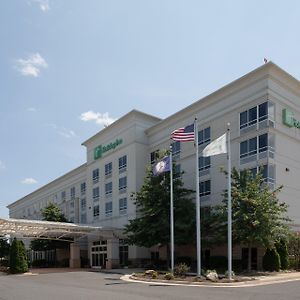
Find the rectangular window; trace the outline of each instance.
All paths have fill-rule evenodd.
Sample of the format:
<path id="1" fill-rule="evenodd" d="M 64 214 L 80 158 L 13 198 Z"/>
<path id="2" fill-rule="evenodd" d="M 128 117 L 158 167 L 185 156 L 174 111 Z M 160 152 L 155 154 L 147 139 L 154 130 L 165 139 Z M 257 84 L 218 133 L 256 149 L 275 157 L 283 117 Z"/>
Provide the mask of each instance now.
<path id="1" fill-rule="evenodd" d="M 75 187 L 73 187 L 70 189 L 70 193 L 71 199 L 74 199 L 75 197 Z"/>
<path id="2" fill-rule="evenodd" d="M 97 205 L 93 207 L 93 215 L 94 217 L 98 217 L 100 214 L 100 212 L 99 205 Z"/>
<path id="3" fill-rule="evenodd" d="M 111 216 L 112 214 L 112 202 L 108 202 L 106 203 L 105 204 L 105 212 L 106 216 Z"/>
<path id="4" fill-rule="evenodd" d="M 119 170 L 126 170 L 127 166 L 127 156 L 125 155 L 119 158 Z"/>
<path id="5" fill-rule="evenodd" d="M 84 224 L 88 223 L 87 222 L 86 214 L 81 214 L 80 219 L 80 223 Z"/>
<path id="6" fill-rule="evenodd" d="M 74 201 L 71 201 L 70 204 L 70 208 L 73 209 L 74 209 L 75 203 L 74 205 Z"/>
<path id="7" fill-rule="evenodd" d="M 120 214 L 126 214 L 127 210 L 127 198 L 122 198 L 120 199 L 119 200 L 119 210 Z"/>
<path id="8" fill-rule="evenodd" d="M 240 158 L 243 158 L 255 155 L 259 152 L 259 153 L 264 152 L 268 150 L 268 134 L 266 133 L 267 134 L 260 135 L 247 140 L 240 143 Z"/>
<path id="9" fill-rule="evenodd" d="M 208 143 L 211 141 L 211 131 L 210 127 L 208 127 L 204 129 L 199 131 L 198 134 L 198 144 L 200 145 Z"/>
<path id="10" fill-rule="evenodd" d="M 82 201 L 80 203 L 81 209 L 82 211 L 86 210 L 86 199 L 84 198 L 80 200 Z"/>
<path id="11" fill-rule="evenodd" d="M 105 194 L 107 195 L 112 194 L 112 182 L 108 182 L 110 183 L 106 183 L 105 186 Z"/>
<path id="12" fill-rule="evenodd" d="M 92 171 L 92 175 L 93 183 L 95 183 L 99 181 L 99 169 L 98 168 Z"/>
<path id="13" fill-rule="evenodd" d="M 178 141 L 174 142 L 172 144 L 172 155 L 176 155 L 180 154 L 181 148 L 181 143 Z"/>
<path id="14" fill-rule="evenodd" d="M 182 165 L 178 164 L 176 165 L 175 166 L 174 179 L 177 179 L 181 177 L 181 166 Z"/>
<path id="15" fill-rule="evenodd" d="M 86 183 L 84 182 L 82 183 L 81 184 L 81 195 L 84 195 L 86 191 Z"/>
<path id="16" fill-rule="evenodd" d="M 122 190 L 126 190 L 127 186 L 127 177 L 121 177 L 123 178 L 119 178 L 119 188 L 120 192 Z"/>
<path id="17" fill-rule="evenodd" d="M 93 200 L 95 201 L 99 200 L 100 192 L 99 187 L 95 187 L 97 188 L 93 188 Z"/>
<path id="18" fill-rule="evenodd" d="M 260 135 L 259 138 L 259 151 L 260 153 L 266 151 L 267 151 L 268 147 L 268 134 L 266 133 L 267 134 Z"/>
<path id="19" fill-rule="evenodd" d="M 210 195 L 211 193 L 211 181 L 209 180 L 201 182 L 200 183 L 200 197 Z"/>
<path id="20" fill-rule="evenodd" d="M 61 199 L 62 201 L 66 200 L 66 193 L 67 192 L 63 191 L 61 193 Z"/>
<path id="21" fill-rule="evenodd" d="M 209 157 L 204 157 L 200 156 L 199 159 L 199 171 L 202 171 L 210 168 L 211 166 L 211 158 Z"/>
<path id="22" fill-rule="evenodd" d="M 258 105 L 240 113 L 240 129 L 246 128 L 263 121 L 267 119 L 268 119 L 268 109 L 271 105 L 269 102 L 265 102 Z"/>
<path id="23" fill-rule="evenodd" d="M 106 175 L 111 175 L 112 171 L 112 162 L 111 162 L 107 164 L 105 164 L 105 175 L 108 176 Z"/>
<path id="24" fill-rule="evenodd" d="M 159 157 L 159 150 L 156 150 L 150 153 L 150 163 L 153 164 L 154 164 Z"/>

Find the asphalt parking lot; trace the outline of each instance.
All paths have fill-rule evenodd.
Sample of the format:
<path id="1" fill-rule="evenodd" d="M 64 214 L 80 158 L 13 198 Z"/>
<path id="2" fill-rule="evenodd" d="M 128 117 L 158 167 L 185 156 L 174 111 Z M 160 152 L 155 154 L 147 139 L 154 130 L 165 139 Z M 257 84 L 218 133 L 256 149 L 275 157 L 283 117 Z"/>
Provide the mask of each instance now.
<path id="1" fill-rule="evenodd" d="M 300 285 L 299 281 L 254 287 L 239 288 L 189 287 L 146 284 L 131 282 L 127 282 L 120 280 L 120 275 L 116 274 L 107 274 L 83 271 L 76 272 L 65 272 L 34 275 L 8 275 L 0 276 L 0 299 L 3 300 L 36 300 L 85 299 L 106 299 L 104 300 L 117 299 L 131 300 L 140 299 L 211 299 L 220 299 L 225 300 L 246 299 L 265 300 L 300 299 Z"/>

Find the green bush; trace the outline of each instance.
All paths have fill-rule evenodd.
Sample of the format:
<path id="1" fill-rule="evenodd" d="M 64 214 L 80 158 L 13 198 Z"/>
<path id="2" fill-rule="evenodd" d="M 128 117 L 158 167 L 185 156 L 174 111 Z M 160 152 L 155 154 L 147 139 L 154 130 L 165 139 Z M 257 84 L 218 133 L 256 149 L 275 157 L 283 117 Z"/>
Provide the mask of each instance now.
<path id="1" fill-rule="evenodd" d="M 185 276 L 185 275 L 190 269 L 191 268 L 184 263 L 179 263 L 181 264 L 176 264 L 174 268 L 174 274 L 177 276 L 181 277 Z"/>
<path id="2" fill-rule="evenodd" d="M 267 249 L 265 254 L 263 257 L 263 269 L 267 271 L 279 271 L 280 269 L 280 257 L 277 251 L 276 252 L 276 248 L 272 249 Z"/>
<path id="3" fill-rule="evenodd" d="M 222 270 L 226 270 L 228 265 L 227 258 L 228 257 L 222 256 L 211 256 L 209 259 L 209 268 L 211 269 Z"/>
<path id="4" fill-rule="evenodd" d="M 151 278 L 153 279 L 157 279 L 158 277 L 158 272 L 154 271 L 153 273 L 152 271 Z"/>
<path id="5" fill-rule="evenodd" d="M 285 241 L 284 240 L 280 240 L 279 242 L 275 244 L 276 249 L 280 257 L 280 267 L 283 271 L 284 270 L 288 269 L 289 265 L 289 261 L 287 245 Z"/>
<path id="6" fill-rule="evenodd" d="M 10 250 L 10 273 L 15 274 L 20 273 L 24 273 L 28 271 L 28 265 L 25 246 L 22 241 L 20 241 L 15 238 L 14 237 Z"/>
<path id="7" fill-rule="evenodd" d="M 166 273 L 164 276 L 164 279 L 169 280 L 173 280 L 174 279 L 174 275 L 173 274 L 169 272 L 170 273 Z"/>

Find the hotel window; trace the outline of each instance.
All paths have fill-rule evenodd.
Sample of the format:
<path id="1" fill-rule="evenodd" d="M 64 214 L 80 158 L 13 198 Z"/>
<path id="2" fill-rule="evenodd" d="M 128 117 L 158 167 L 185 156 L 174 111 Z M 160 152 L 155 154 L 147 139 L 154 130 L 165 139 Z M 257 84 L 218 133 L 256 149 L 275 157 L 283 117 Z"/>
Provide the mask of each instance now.
<path id="1" fill-rule="evenodd" d="M 70 209 L 74 210 L 75 203 L 73 202 L 75 201 L 71 201 L 70 204 Z"/>
<path id="2" fill-rule="evenodd" d="M 180 153 L 181 149 L 181 145 L 179 141 L 175 141 L 177 142 L 173 142 L 172 145 L 172 154 L 173 156 L 181 154 Z"/>
<path id="3" fill-rule="evenodd" d="M 251 126 L 261 122 L 268 119 L 273 120 L 274 118 L 274 106 L 275 105 L 270 102 L 265 102 L 258 105 L 240 113 L 240 129 L 243 129 Z"/>
<path id="4" fill-rule="evenodd" d="M 182 165 L 178 164 L 176 165 L 175 166 L 174 179 L 177 179 L 181 177 L 181 166 Z"/>
<path id="5" fill-rule="evenodd" d="M 84 182 L 82 183 L 81 184 L 81 195 L 84 195 L 86 191 L 86 183 Z"/>
<path id="6" fill-rule="evenodd" d="M 111 216 L 112 214 L 112 202 L 108 202 L 106 203 L 105 204 L 105 215 L 107 216 Z"/>
<path id="7" fill-rule="evenodd" d="M 126 190 L 127 186 L 127 177 L 121 177 L 123 178 L 119 178 L 119 188 L 120 192 L 122 190 Z"/>
<path id="8" fill-rule="evenodd" d="M 93 214 L 94 218 L 99 216 L 100 214 L 100 212 L 99 205 L 95 205 L 93 208 Z"/>
<path id="9" fill-rule="evenodd" d="M 110 183 L 106 183 L 105 186 L 105 194 L 107 195 L 112 194 L 112 182 L 108 182 Z"/>
<path id="10" fill-rule="evenodd" d="M 126 214 L 127 212 L 127 198 L 122 198 L 120 199 L 119 200 L 119 213 L 122 214 Z"/>
<path id="11" fill-rule="evenodd" d="M 61 193 L 61 199 L 62 201 L 66 200 L 66 193 L 67 192 L 63 191 Z"/>
<path id="12" fill-rule="evenodd" d="M 99 187 L 95 187 L 97 188 L 93 188 L 93 200 L 95 201 L 99 200 L 100 192 Z"/>
<path id="13" fill-rule="evenodd" d="M 211 181 L 209 180 L 201 182 L 200 183 L 200 197 L 206 196 L 211 194 Z"/>
<path id="14" fill-rule="evenodd" d="M 119 170 L 121 171 L 126 170 L 127 164 L 127 156 L 125 155 L 119 158 Z"/>
<path id="15" fill-rule="evenodd" d="M 150 163 L 153 164 L 154 164 L 159 157 L 159 150 L 156 150 L 150 153 Z"/>
<path id="16" fill-rule="evenodd" d="M 81 214 L 80 221 L 80 223 L 85 224 L 87 223 L 87 219 L 86 214 Z"/>
<path id="17" fill-rule="evenodd" d="M 199 159 L 199 171 L 202 171 L 210 168 L 211 166 L 211 158 L 209 157 L 204 157 L 200 156 Z"/>
<path id="18" fill-rule="evenodd" d="M 275 172 L 274 165 L 261 165 L 263 166 L 258 166 L 254 168 L 249 169 L 252 174 L 253 178 L 254 177 L 259 173 L 261 173 L 262 177 L 263 178 L 265 182 L 272 184 L 276 183 L 275 182 Z"/>
<path id="19" fill-rule="evenodd" d="M 86 199 L 85 198 L 81 199 L 81 203 L 80 201 L 81 205 L 81 209 L 82 211 L 86 210 Z"/>
<path id="20" fill-rule="evenodd" d="M 255 155 L 259 152 L 260 153 L 267 151 L 269 147 L 268 138 L 268 134 L 266 133 L 267 134 L 260 135 L 247 140 L 240 143 L 240 157 L 241 159 L 247 157 L 254 155 Z M 272 148 L 271 146 L 270 149 Z"/>
<path id="21" fill-rule="evenodd" d="M 198 145 L 200 145 L 208 143 L 211 141 L 211 131 L 210 127 L 208 127 L 204 129 L 199 131 L 198 134 Z"/>
<path id="22" fill-rule="evenodd" d="M 93 183 L 97 183 L 99 180 L 99 169 L 98 168 L 92 171 L 92 175 Z"/>
<path id="23" fill-rule="evenodd" d="M 75 197 L 75 187 L 73 187 L 70 189 L 70 193 L 71 199 L 74 199 Z"/>
<path id="24" fill-rule="evenodd" d="M 105 164 L 105 174 L 106 176 L 111 175 L 112 171 L 112 162 L 111 162 L 107 164 Z"/>

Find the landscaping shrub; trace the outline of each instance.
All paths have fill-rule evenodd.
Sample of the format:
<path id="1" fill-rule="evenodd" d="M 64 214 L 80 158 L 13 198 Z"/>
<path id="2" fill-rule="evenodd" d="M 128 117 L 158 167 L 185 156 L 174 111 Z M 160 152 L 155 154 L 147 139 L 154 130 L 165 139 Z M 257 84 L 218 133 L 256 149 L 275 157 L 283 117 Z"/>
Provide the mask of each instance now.
<path id="1" fill-rule="evenodd" d="M 173 280 L 174 279 L 174 275 L 171 273 L 167 273 L 164 275 L 164 279 L 169 280 Z"/>
<path id="2" fill-rule="evenodd" d="M 267 271 L 279 271 L 280 269 L 280 257 L 277 251 L 276 252 L 276 248 L 272 249 L 267 249 L 265 254 L 263 257 L 263 269 Z"/>
<path id="3" fill-rule="evenodd" d="M 209 259 L 209 265 L 210 269 L 222 270 L 226 270 L 227 268 L 228 263 L 227 262 L 227 257 L 223 256 L 211 256 Z"/>
<path id="4" fill-rule="evenodd" d="M 158 272 L 154 271 L 155 272 L 152 272 L 151 278 L 153 279 L 157 279 L 158 277 Z"/>
<path id="5" fill-rule="evenodd" d="M 289 264 L 288 251 L 286 242 L 284 240 L 280 240 L 279 242 L 275 244 L 276 249 L 280 257 L 280 267 L 283 271 L 284 270 L 288 269 Z"/>
<path id="6" fill-rule="evenodd" d="M 176 264 L 174 268 L 174 274 L 177 276 L 181 277 L 185 276 L 185 275 L 190 269 L 191 268 L 184 263 L 179 263 L 181 264 Z"/>
<path id="7" fill-rule="evenodd" d="M 23 273 L 27 272 L 28 270 L 28 266 L 26 252 L 25 247 L 22 241 L 20 241 L 15 238 L 14 237 L 10 250 L 10 271 L 12 274 Z"/>

